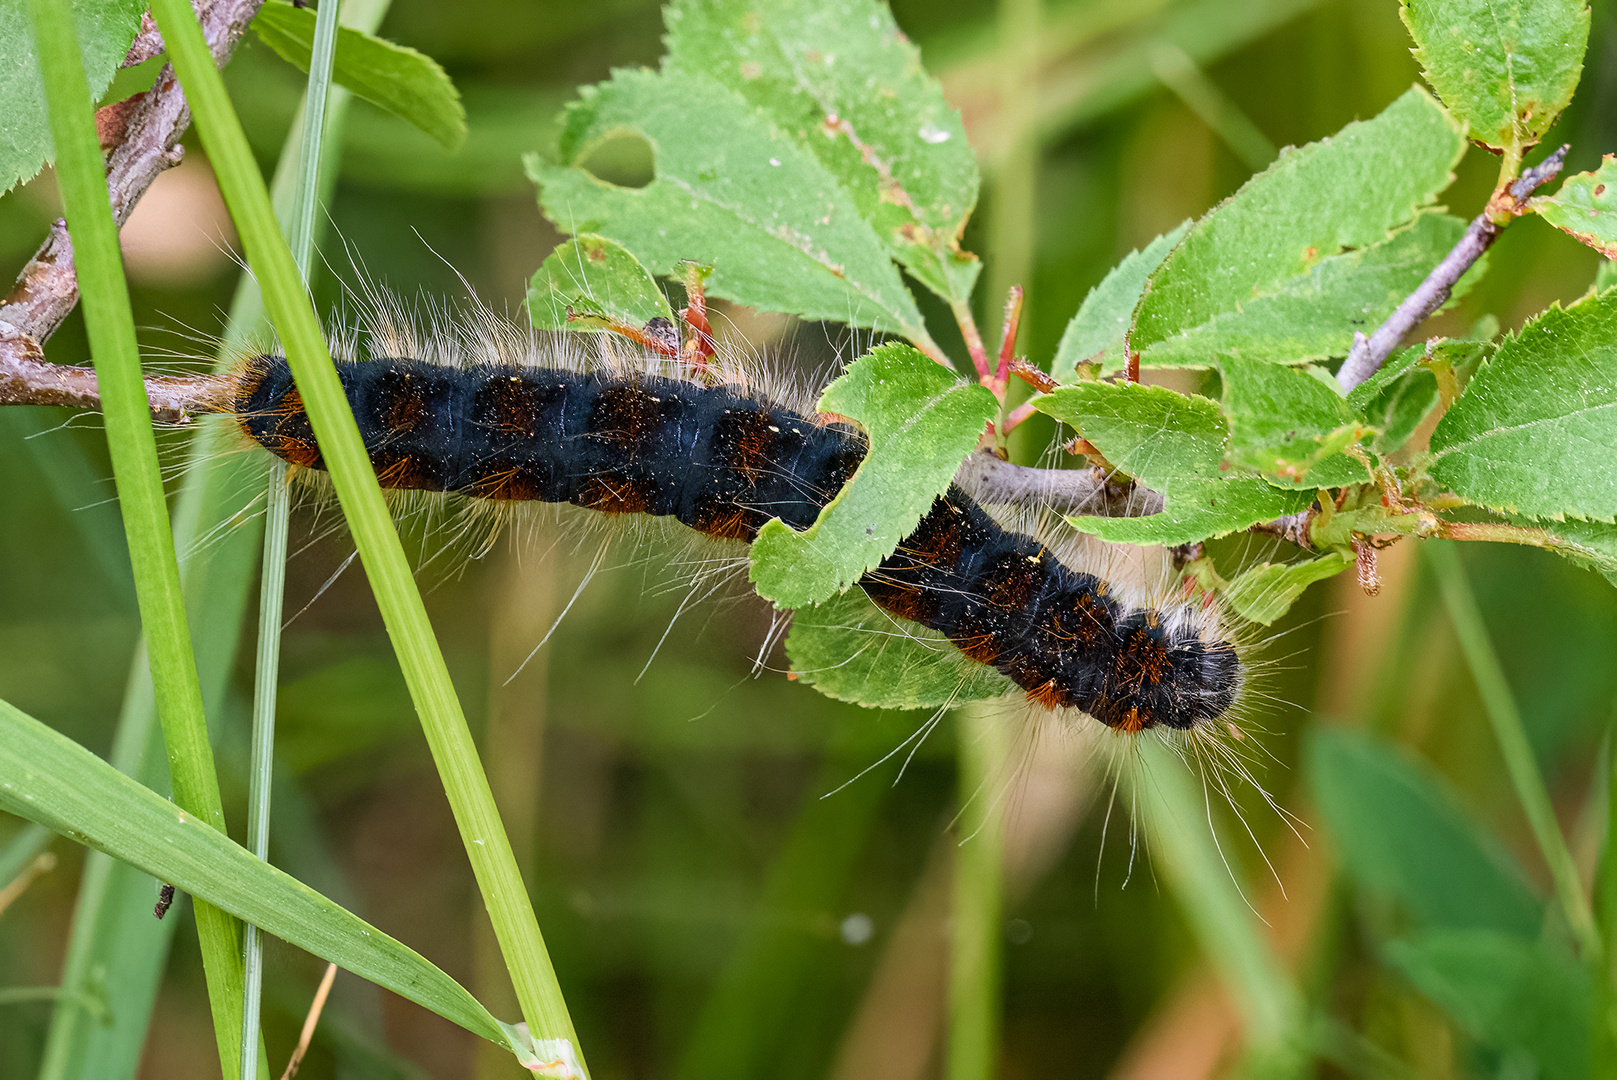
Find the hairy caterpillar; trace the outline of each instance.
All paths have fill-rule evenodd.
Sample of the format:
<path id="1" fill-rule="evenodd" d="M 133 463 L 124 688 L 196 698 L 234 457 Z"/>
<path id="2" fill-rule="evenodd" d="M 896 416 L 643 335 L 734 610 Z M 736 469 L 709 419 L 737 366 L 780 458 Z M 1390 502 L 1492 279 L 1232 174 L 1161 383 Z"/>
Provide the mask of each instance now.
<path id="1" fill-rule="evenodd" d="M 867 451 L 865 436 L 851 425 L 783 405 L 739 381 L 678 378 L 650 364 L 602 363 L 580 370 L 513 361 L 508 347 L 482 350 L 485 359 L 449 364 L 422 358 L 421 350 L 396 337 L 376 359 L 338 361 L 338 371 L 378 477 L 387 489 L 451 492 L 498 502 L 568 503 L 613 514 L 638 513 L 670 517 L 710 537 L 749 542 L 771 517 L 805 529 L 854 472 Z M 1041 707 L 1080 709 L 1115 730 L 1190 729 L 1222 717 L 1236 701 L 1244 671 L 1234 647 L 1186 609 L 1134 606 L 1119 598 L 1104 577 L 1067 567 L 1035 537 L 1004 528 L 960 487 L 950 487 L 891 555 L 858 583 L 885 612 L 939 631 L 969 658 L 1000 670 Z M 249 359 L 236 377 L 230 408 L 245 436 L 293 465 L 320 470 L 321 454 L 283 357 L 265 353 Z"/>

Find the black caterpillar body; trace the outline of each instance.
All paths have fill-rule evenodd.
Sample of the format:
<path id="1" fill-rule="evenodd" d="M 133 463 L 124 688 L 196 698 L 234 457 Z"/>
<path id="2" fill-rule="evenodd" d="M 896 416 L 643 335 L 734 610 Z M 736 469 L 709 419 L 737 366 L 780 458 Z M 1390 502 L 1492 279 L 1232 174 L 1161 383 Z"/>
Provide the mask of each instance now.
<path id="1" fill-rule="evenodd" d="M 399 358 L 339 362 L 336 367 L 383 487 L 456 492 L 476 498 L 568 503 L 606 512 L 666 515 L 713 537 L 750 541 L 771 517 L 805 529 L 854 473 L 868 449 L 864 435 L 845 423 L 824 423 L 729 384 L 711 386 L 660 376 L 494 364 L 458 367 Z M 1118 602 L 1102 578 L 1064 566 L 1037 539 L 1002 527 L 961 489 L 951 486 L 892 555 L 859 582 L 883 610 L 941 632 L 968 657 L 1000 670 L 1042 706 L 1079 708 L 1115 730 L 1188 729 L 1222 716 L 1235 703 L 1243 669 L 1229 642 L 1208 639 L 1185 618 Z M 320 470 L 321 454 L 284 358 L 260 355 L 240 375 L 233 411 L 246 435 L 289 463 Z"/>

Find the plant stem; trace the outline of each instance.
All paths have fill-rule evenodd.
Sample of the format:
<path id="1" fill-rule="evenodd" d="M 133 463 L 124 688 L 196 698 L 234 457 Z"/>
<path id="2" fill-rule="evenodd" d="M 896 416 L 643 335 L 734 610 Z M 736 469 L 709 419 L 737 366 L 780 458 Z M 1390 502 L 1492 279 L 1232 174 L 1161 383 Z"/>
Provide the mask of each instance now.
<path id="1" fill-rule="evenodd" d="M 1477 687 L 1516 792 L 1552 878 L 1556 897 L 1584 956 L 1591 960 L 1605 954 L 1590 904 L 1583 891 L 1576 864 L 1556 821 L 1554 810 L 1516 704 L 1456 550 L 1446 543 L 1423 544 L 1436 576 L 1467 663 Z"/>
<path id="2" fill-rule="evenodd" d="M 527 894 L 443 658 L 309 299 L 278 227 L 254 159 L 190 9 L 184 0 L 154 0 L 153 11 L 190 99 L 200 133 L 273 320 L 418 713 L 533 1038 L 544 1042 L 536 1051 L 557 1062 L 556 1072 L 585 1073 L 575 1034 Z"/>
<path id="3" fill-rule="evenodd" d="M 981 706 L 969 706 L 958 711 L 959 829 L 961 840 L 955 851 L 949 971 L 947 1080 L 989 1080 L 995 1075 L 1000 1037 L 1003 852 L 1003 806 L 1008 750 L 1004 718 Z"/>
<path id="4" fill-rule="evenodd" d="M 289 477 L 286 468 L 276 461 L 268 469 L 251 744 L 248 835 L 250 848 L 258 858 L 268 860 L 270 803 L 273 781 L 274 740 L 290 507 Z M 318 8 L 304 106 L 294 205 L 287 233 L 292 255 L 307 289 L 314 248 L 314 224 L 319 201 L 325 121 L 338 28 L 339 0 L 322 0 Z M 256 1052 L 262 993 L 262 942 L 257 926 L 244 925 L 243 1080 L 252 1080 L 257 1074 Z"/>
<path id="5" fill-rule="evenodd" d="M 69 7 L 65 0 L 31 0 L 32 19 L 57 154 L 57 177 L 75 250 L 85 320 L 105 413 L 106 435 L 129 546 L 141 618 L 175 794 L 178 805 L 223 833 L 225 822 L 181 592 L 179 575 L 114 219 L 108 197 L 107 180 L 91 113 L 91 100 Z M 242 972 L 236 919 L 200 901 L 194 907 L 223 1075 L 238 1073 Z M 197 46 L 211 69 L 212 59 L 196 28 Z"/>

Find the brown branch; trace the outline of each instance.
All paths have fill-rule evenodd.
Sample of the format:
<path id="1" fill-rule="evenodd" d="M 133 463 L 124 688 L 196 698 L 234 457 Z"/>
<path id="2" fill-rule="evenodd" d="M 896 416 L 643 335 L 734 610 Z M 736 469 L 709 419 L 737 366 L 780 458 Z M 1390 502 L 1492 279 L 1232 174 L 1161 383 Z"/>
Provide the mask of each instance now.
<path id="1" fill-rule="evenodd" d="M 100 411 L 102 405 L 95 372 L 92 368 L 50 364 L 42 356 L 22 357 L 0 352 L 0 405 L 55 405 Z M 227 375 L 166 376 L 146 375 L 144 381 L 153 419 L 170 424 L 184 424 L 197 415 L 229 411 L 233 402 L 235 378 Z"/>
<path id="2" fill-rule="evenodd" d="M 1024 505 L 1045 506 L 1058 512 L 1113 517 L 1143 516 L 1160 512 L 1165 504 L 1159 493 L 1137 485 L 1109 480 L 1100 469 L 1042 469 L 1015 465 L 998 458 L 988 451 L 980 450 L 971 455 L 956 474 L 956 482 L 980 501 L 997 505 Z"/>
<path id="3" fill-rule="evenodd" d="M 1487 250 L 1509 222 L 1521 214 L 1529 194 L 1561 171 L 1569 145 L 1564 145 L 1538 165 L 1525 171 L 1508 189 L 1491 199 L 1487 208 L 1474 219 L 1458 243 L 1370 337 L 1356 331 L 1352 347 L 1336 378 L 1343 389 L 1350 390 L 1369 379 L 1409 332 L 1447 302 L 1457 281 Z"/>
<path id="4" fill-rule="evenodd" d="M 97 123 L 107 154 L 108 189 L 115 219 L 120 228 L 127 220 L 137 202 L 160 173 L 178 163 L 183 154 L 178 141 L 191 122 L 188 105 L 171 65 L 165 65 L 151 90 L 98 111 Z M 64 221 L 57 219 L 47 237 L 0 305 L 0 385 L 30 382 L 28 366 L 42 361 L 42 344 L 60 326 L 79 299 L 71 241 Z M 229 59 L 263 0 L 195 0 L 208 44 L 217 65 L 222 67 Z M 124 63 L 148 60 L 162 40 L 148 33 L 145 20 Z"/>

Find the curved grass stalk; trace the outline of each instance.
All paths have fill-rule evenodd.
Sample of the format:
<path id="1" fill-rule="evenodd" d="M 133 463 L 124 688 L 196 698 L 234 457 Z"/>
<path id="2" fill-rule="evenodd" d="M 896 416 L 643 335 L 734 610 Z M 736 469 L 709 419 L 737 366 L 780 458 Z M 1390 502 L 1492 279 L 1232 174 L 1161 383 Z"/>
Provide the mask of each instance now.
<path id="1" fill-rule="evenodd" d="M 280 337 L 419 716 L 540 1058 L 556 1075 L 586 1075 L 576 1037 L 523 882 L 443 658 L 297 268 L 282 237 L 247 141 L 210 57 L 195 17 L 185 0 L 156 0 L 152 8 L 193 109 L 198 129 Z"/>

